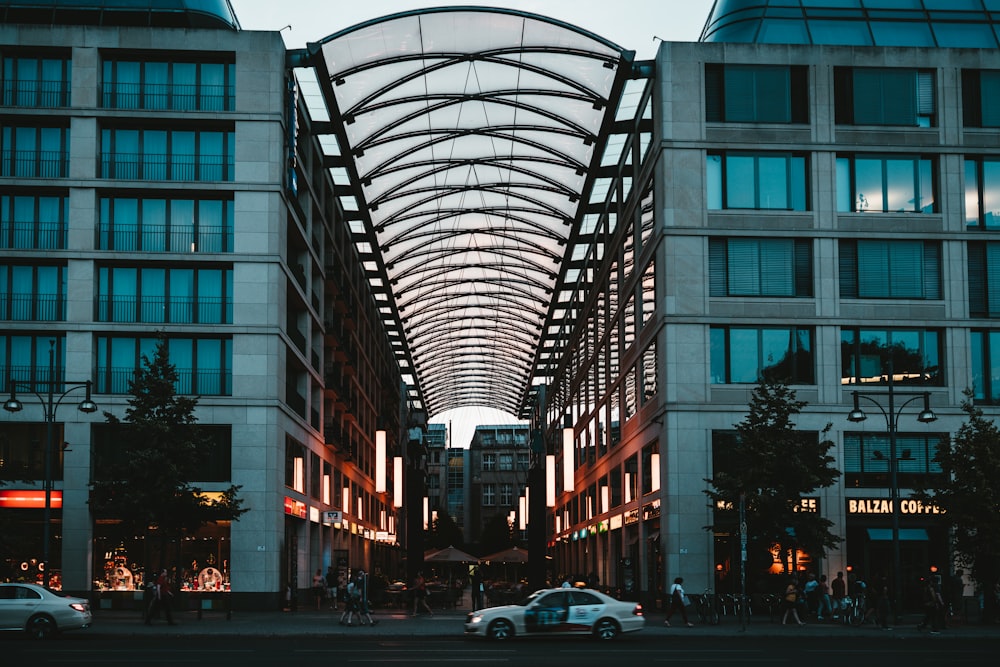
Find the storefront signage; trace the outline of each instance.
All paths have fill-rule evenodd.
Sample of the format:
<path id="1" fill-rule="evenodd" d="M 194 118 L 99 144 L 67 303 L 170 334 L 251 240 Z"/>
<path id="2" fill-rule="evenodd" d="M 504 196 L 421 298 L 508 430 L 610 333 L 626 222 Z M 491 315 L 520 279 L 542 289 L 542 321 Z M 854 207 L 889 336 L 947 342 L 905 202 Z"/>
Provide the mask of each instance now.
<path id="1" fill-rule="evenodd" d="M 819 513 L 819 498 L 810 498 L 801 498 L 799 502 L 793 509 L 794 512 L 801 513 Z"/>
<path id="2" fill-rule="evenodd" d="M 333 510 L 329 511 L 324 511 L 324 521 L 327 523 L 331 523 L 338 524 L 342 523 L 343 516 L 341 511 Z"/>
<path id="3" fill-rule="evenodd" d="M 887 498 L 849 498 L 847 502 L 847 514 L 852 515 L 887 515 L 892 513 L 892 501 Z M 900 499 L 900 514 L 911 515 L 943 514 L 944 511 L 932 503 L 926 503 L 912 498 L 910 499 Z"/>
<path id="4" fill-rule="evenodd" d="M 611 516 L 609 522 L 609 526 L 611 530 L 620 529 L 622 526 L 623 519 L 621 514 Z"/>
<path id="5" fill-rule="evenodd" d="M 45 491 L 33 490 L 0 490 L 0 508 L 35 508 L 40 509 L 45 507 Z M 50 492 L 50 508 L 57 509 L 62 508 L 62 492 L 54 490 Z"/>
<path id="6" fill-rule="evenodd" d="M 643 514 L 643 520 L 646 521 L 658 518 L 660 515 L 660 500 L 658 499 L 643 506 L 642 510 Z"/>
<path id="7" fill-rule="evenodd" d="M 305 503 L 286 496 L 284 499 L 284 513 L 293 516 L 303 519 L 305 519 L 307 515 L 307 511 Z"/>
<path id="8" fill-rule="evenodd" d="M 630 525 L 639 522 L 639 509 L 632 509 L 624 512 L 624 525 Z"/>

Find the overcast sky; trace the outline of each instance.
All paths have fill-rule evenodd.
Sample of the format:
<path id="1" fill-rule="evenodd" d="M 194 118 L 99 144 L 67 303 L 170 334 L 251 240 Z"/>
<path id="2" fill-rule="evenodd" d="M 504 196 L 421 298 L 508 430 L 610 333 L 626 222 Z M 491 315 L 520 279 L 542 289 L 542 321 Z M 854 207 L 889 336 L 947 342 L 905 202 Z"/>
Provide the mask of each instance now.
<path id="1" fill-rule="evenodd" d="M 635 52 L 637 59 L 653 59 L 659 40 L 685 42 L 697 41 L 714 0 L 495 0 L 488 2 L 461 0 L 449 3 L 431 0 L 231 0 L 243 30 L 280 30 L 287 49 L 302 48 L 309 42 L 316 42 L 333 33 L 356 24 L 393 13 L 435 6 L 463 5 L 494 6 L 536 13 L 578 26 Z M 513 416 L 490 408 L 465 408 L 431 416 L 433 422 L 451 424 L 451 446 L 467 448 L 475 426 L 481 424 L 503 424 L 515 422 Z"/>
<path id="2" fill-rule="evenodd" d="M 713 0 L 496 0 L 485 2 L 462 0 L 451 2 L 423 0 L 231 0 L 242 28 L 250 30 L 280 30 L 290 25 L 282 33 L 287 48 L 300 48 L 340 30 L 371 19 L 399 12 L 435 6 L 463 5 L 490 6 L 514 9 L 540 14 L 572 24 L 601 36 L 627 49 L 635 50 L 637 59 L 652 59 L 655 55 L 657 38 L 667 41 L 696 41 L 713 4 Z"/>

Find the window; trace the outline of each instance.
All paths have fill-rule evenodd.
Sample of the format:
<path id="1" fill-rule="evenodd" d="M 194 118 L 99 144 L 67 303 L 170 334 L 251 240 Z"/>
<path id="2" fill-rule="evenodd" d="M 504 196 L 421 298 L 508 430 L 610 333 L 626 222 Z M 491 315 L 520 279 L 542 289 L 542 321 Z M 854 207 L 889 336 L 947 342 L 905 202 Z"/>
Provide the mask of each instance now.
<path id="1" fill-rule="evenodd" d="M 812 297 L 813 293 L 812 243 L 809 239 L 757 238 L 710 238 L 709 243 L 710 296 Z"/>
<path id="2" fill-rule="evenodd" d="M 962 87 L 963 121 L 966 127 L 1000 127 L 1000 71 L 994 70 L 962 70 Z"/>
<path id="3" fill-rule="evenodd" d="M 66 266 L 45 265 L 40 266 L 13 264 L 0 264 L 0 320 L 26 321 L 37 320 L 61 321 L 66 319 Z"/>
<path id="4" fill-rule="evenodd" d="M 496 485 L 492 483 L 487 483 L 482 485 L 482 504 L 485 506 L 492 506 L 496 504 Z"/>
<path id="5" fill-rule="evenodd" d="M 513 455 L 509 453 L 501 453 L 499 456 L 499 470 L 504 471 L 509 471 L 513 470 Z"/>
<path id="6" fill-rule="evenodd" d="M 203 338 L 168 338 L 167 345 L 170 363 L 174 365 L 178 375 L 174 390 L 180 395 L 231 395 L 232 367 L 232 341 L 227 338 Z M 95 389 L 97 393 L 128 393 L 128 383 L 142 366 L 142 354 L 152 358 L 156 342 L 156 338 L 138 338 L 97 336 L 97 381 Z"/>
<path id="7" fill-rule="evenodd" d="M 805 156 L 783 153 L 729 153 L 707 155 L 706 171 L 708 208 L 713 210 L 728 209 L 784 210 L 805 211 L 808 207 L 806 165 Z"/>
<path id="8" fill-rule="evenodd" d="M 885 125 L 931 127 L 936 124 L 935 85 L 933 71 L 901 68 L 859 68 L 837 67 L 835 73 L 836 123 L 847 125 Z"/>
<path id="9" fill-rule="evenodd" d="M 232 181 L 233 174 L 234 133 L 230 131 L 106 128 L 101 131 L 101 178 L 151 180 Z"/>
<path id="10" fill-rule="evenodd" d="M 65 194 L 49 195 L 23 194 L 19 195 L 5 194 L 0 197 L 0 248 L 9 249 L 66 249 L 67 236 L 68 198 Z"/>
<path id="11" fill-rule="evenodd" d="M 24 332 L 25 333 L 0 335 L 0 389 L 7 393 L 10 389 L 10 380 L 29 385 L 42 394 L 48 392 L 50 380 L 55 382 L 54 391 L 62 391 L 60 383 L 64 376 L 65 356 L 65 338 L 48 333 L 39 334 Z M 49 355 L 50 348 L 54 350 L 54 378 L 50 378 L 49 370 L 50 366 Z"/>
<path id="12" fill-rule="evenodd" d="M 847 487 L 879 487 L 886 488 L 890 487 L 889 465 L 890 447 L 888 434 L 858 433 L 844 433 L 844 477 Z M 944 434 L 931 435 L 898 433 L 896 439 L 897 478 L 898 486 L 910 488 L 920 486 L 930 481 L 928 476 L 942 474 L 940 465 L 934 461 L 938 444 Z"/>
<path id="13" fill-rule="evenodd" d="M 487 471 L 492 471 L 496 470 L 496 453 L 482 453 L 482 470 Z"/>
<path id="14" fill-rule="evenodd" d="M 514 501 L 513 488 L 512 483 L 505 482 L 500 484 L 500 500 L 499 505 L 506 507 L 512 506 Z"/>
<path id="15" fill-rule="evenodd" d="M 971 317 L 1000 317 L 1000 242 L 969 242 L 968 247 L 968 268 L 969 308 Z"/>
<path id="16" fill-rule="evenodd" d="M 234 203 L 232 199 L 176 199 L 105 197 L 100 199 L 100 218 L 97 243 L 99 249 L 106 250 L 159 252 L 208 253 L 233 252 Z"/>
<path id="17" fill-rule="evenodd" d="M 98 267 L 98 322 L 165 322 L 221 324 L 232 322 L 232 268 L 196 268 L 110 267 Z"/>
<path id="18" fill-rule="evenodd" d="M 529 466 L 529 457 L 528 453 L 524 452 L 518 452 L 516 455 L 516 464 L 518 470 L 527 470 Z"/>
<path id="19" fill-rule="evenodd" d="M 1000 159 L 978 158 L 965 160 L 965 209 L 966 225 L 971 228 L 995 229 L 1000 228 Z"/>
<path id="20" fill-rule="evenodd" d="M 706 118 L 709 122 L 808 123 L 808 95 L 807 70 L 806 66 L 709 64 L 706 67 Z"/>
<path id="21" fill-rule="evenodd" d="M 942 386 L 944 376 L 942 365 L 941 334 L 936 330 L 908 329 L 874 329 L 844 328 L 841 333 L 841 343 L 842 385 L 870 384 L 879 385 L 887 383 L 888 374 L 892 372 L 895 385 Z"/>
<path id="22" fill-rule="evenodd" d="M 200 58 L 198 62 L 142 62 L 123 58 L 104 60 L 102 68 L 102 105 L 106 108 L 194 111 L 228 111 L 234 108 L 235 92 L 234 88 L 235 68 L 234 63 L 206 62 Z"/>
<path id="23" fill-rule="evenodd" d="M 191 426 L 197 436 L 201 437 L 198 453 L 197 478 L 186 481 L 195 482 L 227 482 L 231 479 L 232 427 L 227 424 L 196 424 Z M 91 464 L 94 480 L 111 481 L 109 471 L 113 469 L 113 460 L 121 460 L 120 439 L 115 437 L 117 425 L 106 423 L 93 423 L 92 427 Z"/>
<path id="24" fill-rule="evenodd" d="M 897 155 L 890 156 L 858 155 L 860 156 L 838 156 L 836 165 L 837 175 L 837 211 L 845 212 L 874 213 L 878 212 L 913 213 L 936 213 L 934 162 L 929 157 Z"/>
<path id="25" fill-rule="evenodd" d="M 744 383 L 757 383 L 762 377 L 795 384 L 814 384 L 813 332 L 810 328 L 791 328 L 712 327 L 710 332 L 711 344 L 711 382 L 717 384 Z"/>
<path id="26" fill-rule="evenodd" d="M 306 449 L 303 444 L 295 440 L 291 436 L 285 435 L 285 486 L 300 493 L 305 493 L 305 463 Z"/>
<path id="27" fill-rule="evenodd" d="M 56 53 L 48 53 L 45 58 L 27 54 L 6 56 L 3 59 L 2 80 L 2 92 L 3 106 L 42 107 L 66 107 L 70 105 L 71 76 L 71 62 L 68 56 L 59 57 Z"/>
<path id="28" fill-rule="evenodd" d="M 937 242 L 924 241 L 852 240 L 841 240 L 839 246 L 840 294 L 842 298 L 882 298 L 938 300 L 942 298 L 941 245 Z"/>
<path id="29" fill-rule="evenodd" d="M 5 125 L 0 133 L 0 176 L 11 177 L 42 178 L 61 178 L 67 176 L 70 130 L 65 127 L 12 126 Z"/>
<path id="30" fill-rule="evenodd" d="M 974 401 L 978 403 L 994 405 L 1000 405 L 1000 330 L 987 330 L 973 330 L 970 334 L 972 385 Z"/>

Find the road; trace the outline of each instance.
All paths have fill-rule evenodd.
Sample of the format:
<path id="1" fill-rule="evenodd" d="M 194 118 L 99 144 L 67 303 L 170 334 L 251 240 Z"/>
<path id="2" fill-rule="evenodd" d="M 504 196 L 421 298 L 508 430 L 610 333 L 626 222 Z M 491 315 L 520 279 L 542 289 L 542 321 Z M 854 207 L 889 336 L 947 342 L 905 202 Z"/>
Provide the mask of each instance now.
<path id="1" fill-rule="evenodd" d="M 814 637 L 690 637 L 668 638 L 637 634 L 604 643 L 582 638 L 541 639 L 533 638 L 499 644 L 465 638 L 375 637 L 282 637 L 254 638 L 229 636 L 184 638 L 155 636 L 114 638 L 80 635 L 67 634 L 51 642 L 39 642 L 16 638 L 0 640 L 4 665 L 65 665 L 74 667 L 132 665 L 276 667 L 335 665 L 442 665 L 455 664 L 479 666 L 612 667 L 628 665 L 696 665 L 708 667 L 735 665 L 789 665 L 815 667 L 883 667 L 900 664 L 910 667 L 976 667 L 995 664 L 996 639 L 970 638 L 959 643 L 930 637 L 895 638 L 882 635 L 870 638 L 818 639 Z"/>

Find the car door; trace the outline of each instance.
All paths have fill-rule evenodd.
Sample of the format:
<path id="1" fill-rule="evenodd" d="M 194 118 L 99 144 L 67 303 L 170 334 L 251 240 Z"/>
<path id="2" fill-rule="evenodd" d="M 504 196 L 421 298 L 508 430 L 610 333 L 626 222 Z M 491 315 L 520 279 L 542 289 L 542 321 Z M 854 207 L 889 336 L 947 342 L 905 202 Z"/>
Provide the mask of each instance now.
<path id="1" fill-rule="evenodd" d="M 570 598 L 569 605 L 568 623 L 572 631 L 584 631 L 589 632 L 598 619 L 603 615 L 606 609 L 605 603 L 595 595 L 586 591 L 578 590 L 574 590 L 567 592 Z"/>
<path id="2" fill-rule="evenodd" d="M 529 604 L 524 613 L 524 623 L 526 632 L 535 634 L 565 631 L 569 607 L 568 591 L 555 591 L 544 594 Z"/>
<path id="3" fill-rule="evenodd" d="M 37 592 L 25 586 L 14 585 L 0 586 L 0 628 L 7 630 L 23 628 L 28 618 L 38 604 L 40 597 Z"/>

